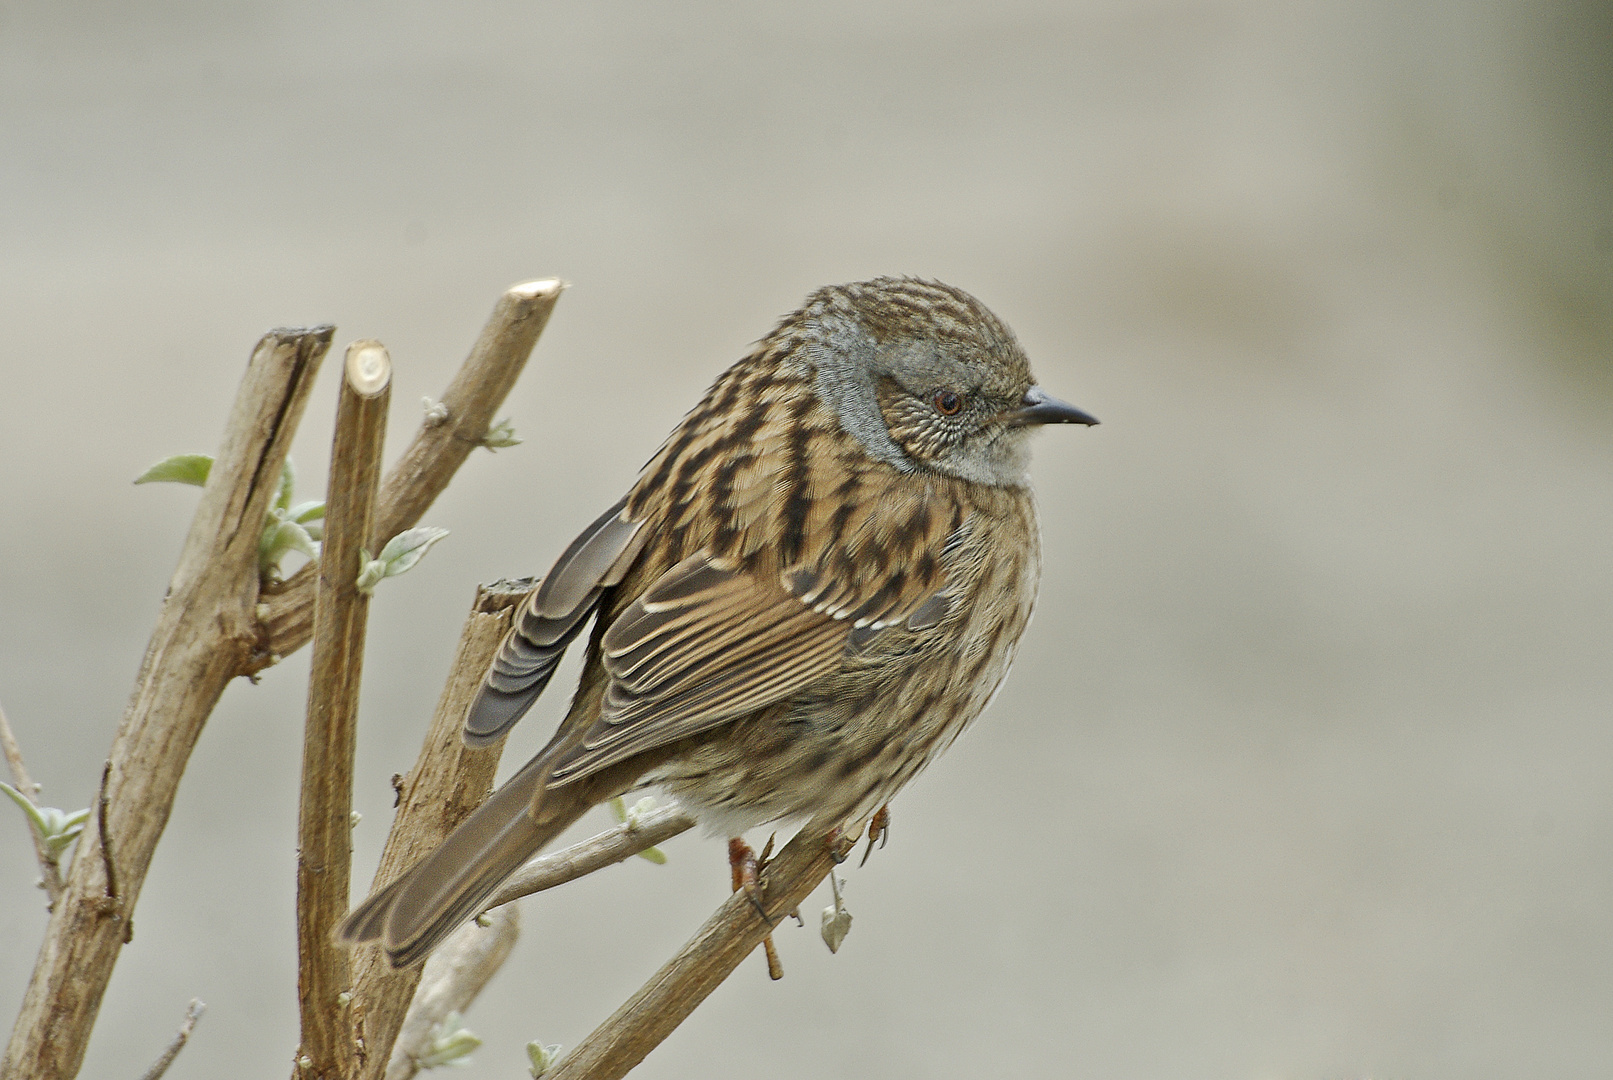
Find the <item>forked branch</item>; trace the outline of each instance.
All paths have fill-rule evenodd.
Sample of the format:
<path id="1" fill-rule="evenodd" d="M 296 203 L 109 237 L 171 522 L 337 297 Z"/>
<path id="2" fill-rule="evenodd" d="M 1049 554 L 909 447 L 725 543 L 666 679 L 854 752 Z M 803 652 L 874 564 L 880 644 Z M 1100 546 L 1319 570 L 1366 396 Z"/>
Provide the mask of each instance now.
<path id="1" fill-rule="evenodd" d="M 129 704 L 112 745 L 95 814 L 95 825 L 82 833 L 61 895 L 54 909 L 0 1073 L 9 1079 L 64 1080 L 77 1072 L 118 953 L 132 932 L 132 914 L 154 851 L 168 819 L 180 779 L 199 734 L 228 682 L 239 673 L 255 646 L 259 539 L 289 446 L 333 330 L 322 328 L 270 332 L 254 350 L 142 663 Z"/>
<path id="2" fill-rule="evenodd" d="M 468 456 L 486 437 L 494 416 L 518 378 L 565 285 L 555 278 L 515 285 L 502 295 L 470 354 L 450 384 L 436 410 L 428 414 L 410 446 L 382 481 L 369 549 L 376 552 L 389 538 L 416 524 Z M 306 565 L 267 597 L 261 609 L 262 643 L 248 673 L 265 668 L 304 645 L 311 635 L 314 603 L 314 570 Z"/>

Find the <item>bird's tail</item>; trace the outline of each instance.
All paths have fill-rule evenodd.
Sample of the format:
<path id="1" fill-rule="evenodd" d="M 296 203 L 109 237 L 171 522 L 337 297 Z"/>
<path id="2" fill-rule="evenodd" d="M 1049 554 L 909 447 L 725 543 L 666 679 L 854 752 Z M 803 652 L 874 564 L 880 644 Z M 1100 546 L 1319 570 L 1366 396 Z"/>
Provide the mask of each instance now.
<path id="1" fill-rule="evenodd" d="M 467 918 L 476 914 L 505 878 L 584 814 L 599 799 L 596 793 L 564 787 L 546 792 L 535 804 L 534 797 L 549 778 L 549 755 L 542 753 L 511 778 L 422 861 L 350 912 L 335 931 L 339 940 L 352 943 L 380 940 L 393 967 L 407 967 L 422 959 Z"/>

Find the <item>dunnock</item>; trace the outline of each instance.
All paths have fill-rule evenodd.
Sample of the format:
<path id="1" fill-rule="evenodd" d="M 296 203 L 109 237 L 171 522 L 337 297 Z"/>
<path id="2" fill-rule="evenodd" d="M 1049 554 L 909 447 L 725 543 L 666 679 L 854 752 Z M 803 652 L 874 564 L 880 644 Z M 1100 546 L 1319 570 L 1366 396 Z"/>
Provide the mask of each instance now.
<path id="1" fill-rule="evenodd" d="M 337 932 L 349 942 L 380 939 L 395 967 L 417 962 L 490 896 L 503 879 L 595 804 L 642 785 L 658 785 L 715 833 L 732 837 L 770 820 L 797 819 L 822 832 L 856 824 L 881 807 L 981 712 L 1006 674 L 1035 599 L 1040 567 L 1039 528 L 1026 472 L 1030 431 L 1042 424 L 1097 421 L 1040 390 L 1011 331 L 974 297 L 938 282 L 884 278 L 821 289 L 719 379 L 643 470 L 633 489 L 573 541 L 519 614 L 466 717 L 463 739 L 474 746 L 498 740 L 542 692 L 567 645 L 595 618 L 584 669 L 569 711 L 549 744 L 425 859 L 350 913 Z"/>

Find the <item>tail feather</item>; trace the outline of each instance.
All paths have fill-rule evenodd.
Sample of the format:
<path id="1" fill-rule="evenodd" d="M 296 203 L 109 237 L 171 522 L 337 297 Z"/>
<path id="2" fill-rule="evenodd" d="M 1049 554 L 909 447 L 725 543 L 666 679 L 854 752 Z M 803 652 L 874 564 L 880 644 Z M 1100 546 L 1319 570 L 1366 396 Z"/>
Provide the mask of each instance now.
<path id="1" fill-rule="evenodd" d="M 393 967 L 407 967 L 422 959 L 464 920 L 476 913 L 506 877 L 583 814 L 593 803 L 557 792 L 547 793 L 534 816 L 534 796 L 548 777 L 546 755 L 540 755 L 508 781 L 421 862 L 352 911 L 337 928 L 338 939 L 350 942 L 381 940 Z"/>

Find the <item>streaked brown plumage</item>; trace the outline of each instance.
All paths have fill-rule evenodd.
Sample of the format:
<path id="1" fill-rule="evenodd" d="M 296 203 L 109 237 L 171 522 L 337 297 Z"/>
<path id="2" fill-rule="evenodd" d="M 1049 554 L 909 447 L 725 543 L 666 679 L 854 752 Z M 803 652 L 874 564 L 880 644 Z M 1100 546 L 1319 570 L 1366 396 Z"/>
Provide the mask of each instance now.
<path id="1" fill-rule="evenodd" d="M 573 542 L 520 614 L 466 719 L 465 740 L 475 746 L 500 738 L 540 694 L 565 648 L 597 612 L 583 674 L 568 714 L 549 744 L 423 862 L 350 913 L 338 933 L 352 942 L 380 939 L 397 967 L 415 962 L 482 904 L 504 878 L 593 805 L 639 785 L 658 784 L 716 833 L 732 836 L 769 820 L 804 819 L 818 831 L 859 822 L 885 803 L 982 710 L 1006 673 L 1034 602 L 1040 565 L 1038 525 L 1026 474 L 1029 430 L 1044 423 L 1096 423 L 1091 417 L 1040 392 L 1010 330 L 970 295 L 940 283 L 884 278 L 820 290 L 718 380 L 643 470 L 632 491 Z"/>

